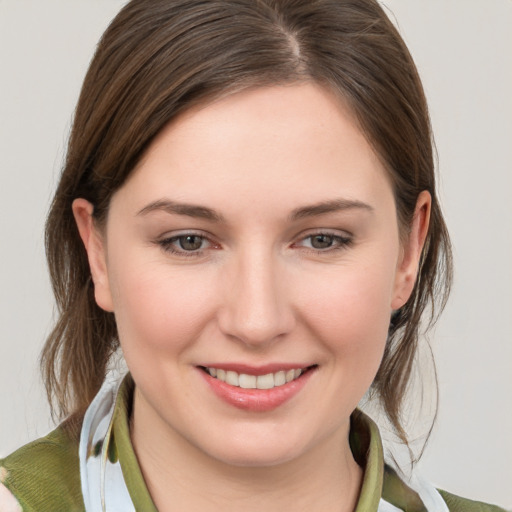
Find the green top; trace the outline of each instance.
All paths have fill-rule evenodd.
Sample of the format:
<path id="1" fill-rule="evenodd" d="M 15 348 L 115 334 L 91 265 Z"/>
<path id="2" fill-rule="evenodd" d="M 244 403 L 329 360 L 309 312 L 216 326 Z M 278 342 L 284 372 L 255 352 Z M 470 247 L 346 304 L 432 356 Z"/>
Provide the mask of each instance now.
<path id="1" fill-rule="evenodd" d="M 47 436 L 24 446 L 6 458 L 0 460 L 0 512 L 85 512 L 81 490 L 78 450 L 78 441 L 70 438 L 61 425 Z M 356 411 L 351 419 L 350 443 L 355 459 L 365 469 L 360 497 L 355 512 L 377 512 L 380 498 L 407 512 L 427 512 L 418 495 L 399 478 L 395 471 L 384 463 L 382 444 L 379 432 L 374 422 L 360 411 Z M 156 508 L 147 489 L 130 440 L 129 423 L 134 386 L 132 379 L 127 377 L 121 386 L 115 405 L 113 425 L 113 438 L 109 447 L 109 457 L 112 462 L 119 461 L 129 493 L 137 511 L 156 512 Z M 505 512 L 502 508 L 454 496 L 444 491 L 440 491 L 451 512 Z"/>

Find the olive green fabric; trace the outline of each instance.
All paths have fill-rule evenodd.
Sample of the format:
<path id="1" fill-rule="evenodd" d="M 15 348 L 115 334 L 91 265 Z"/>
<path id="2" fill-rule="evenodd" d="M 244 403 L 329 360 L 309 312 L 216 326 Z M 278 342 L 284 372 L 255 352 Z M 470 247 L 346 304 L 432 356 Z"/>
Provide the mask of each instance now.
<path id="1" fill-rule="evenodd" d="M 131 409 L 134 386 L 132 379 L 125 379 L 117 398 L 116 407 L 114 412 L 113 435 L 114 437 L 113 442 L 117 448 L 119 455 L 119 459 L 128 491 L 133 502 L 135 510 L 147 512 L 158 512 L 151 498 L 146 486 L 135 454 L 131 442 L 129 430 L 129 419 L 131 415 Z"/>
<path id="2" fill-rule="evenodd" d="M 349 442 L 356 461 L 359 465 L 365 469 L 361 489 L 360 495 L 355 512 L 376 511 L 380 500 L 384 476 L 384 469 L 381 456 L 383 452 L 381 440 L 378 430 L 374 422 L 358 410 L 351 416 L 351 424 Z"/>
<path id="3" fill-rule="evenodd" d="M 382 499 L 391 503 L 402 510 L 409 512 L 428 512 L 417 493 L 409 487 L 400 479 L 395 470 L 387 465 L 385 465 L 384 473 L 385 475 L 382 492 Z"/>
<path id="4" fill-rule="evenodd" d="M 85 512 L 80 483 L 78 451 L 78 440 L 70 438 L 62 426 L 48 435 L 21 448 L 5 459 L 0 459 L 0 486 L 4 486 L 14 495 L 22 512 Z M 384 464 L 382 444 L 378 429 L 374 422 L 360 411 L 356 411 L 351 418 L 350 444 L 356 461 L 365 469 L 360 498 L 355 512 L 376 512 L 381 498 L 406 512 L 425 512 L 424 506 L 417 494 L 404 483 L 392 468 Z M 113 435 L 108 456 L 113 461 L 119 460 L 127 487 L 136 510 L 144 512 L 157 512 L 146 486 L 130 440 L 129 425 L 134 385 L 129 375 L 121 386 L 116 402 L 114 413 Z M 444 491 L 440 491 L 451 512 L 506 512 L 501 508 L 457 497 Z M 0 512 L 5 511 L 0 500 Z"/>
<path id="5" fill-rule="evenodd" d="M 475 501 L 470 500 L 456 496 L 440 489 L 439 492 L 447 504 L 450 512 L 506 512 L 504 509 L 497 506 Z"/>
<path id="6" fill-rule="evenodd" d="M 1 483 L 5 485 L 17 499 L 22 508 L 23 512 L 84 512 L 84 506 L 81 492 L 80 481 L 78 451 L 78 442 L 70 439 L 62 428 L 58 428 L 47 436 L 26 445 L 15 452 L 4 460 L 0 460 Z M 4 511 L 1 502 L 0 511 Z"/>

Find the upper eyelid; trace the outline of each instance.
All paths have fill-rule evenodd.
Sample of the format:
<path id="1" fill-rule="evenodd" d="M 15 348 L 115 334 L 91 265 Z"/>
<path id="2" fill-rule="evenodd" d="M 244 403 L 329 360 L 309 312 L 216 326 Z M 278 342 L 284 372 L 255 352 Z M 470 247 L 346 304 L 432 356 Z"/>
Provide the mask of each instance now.
<path id="1" fill-rule="evenodd" d="M 157 237 L 157 241 L 164 241 L 178 238 L 184 236 L 198 236 L 210 240 L 214 236 L 202 230 L 188 229 L 190 230 L 180 230 L 176 232 L 165 233 Z"/>
<path id="2" fill-rule="evenodd" d="M 335 235 L 346 234 L 347 236 L 351 236 L 351 233 L 346 230 L 342 229 L 332 228 L 321 228 L 319 229 L 313 228 L 311 229 L 306 230 L 303 232 L 306 236 L 310 236 L 312 234 L 330 234 Z"/>

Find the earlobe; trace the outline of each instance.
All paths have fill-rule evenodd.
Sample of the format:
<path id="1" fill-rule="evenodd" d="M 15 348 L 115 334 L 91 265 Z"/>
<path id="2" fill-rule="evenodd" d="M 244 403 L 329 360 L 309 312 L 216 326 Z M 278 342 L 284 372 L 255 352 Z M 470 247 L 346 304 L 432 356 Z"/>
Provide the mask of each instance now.
<path id="1" fill-rule="evenodd" d="M 432 199 L 429 191 L 422 191 L 418 197 L 411 227 L 407 237 L 403 244 L 401 257 L 397 269 L 394 293 L 391 305 L 391 310 L 396 310 L 402 307 L 407 301 L 412 293 L 417 276 L 421 256 L 427 235 L 429 226 Z"/>
<path id="2" fill-rule="evenodd" d="M 104 238 L 95 225 L 93 217 L 93 205 L 85 199 L 80 198 L 73 200 L 72 209 L 76 224 L 87 254 L 88 259 L 95 292 L 95 298 L 99 307 L 106 311 L 113 312 L 113 305 L 108 277 L 106 254 L 106 250 Z"/>

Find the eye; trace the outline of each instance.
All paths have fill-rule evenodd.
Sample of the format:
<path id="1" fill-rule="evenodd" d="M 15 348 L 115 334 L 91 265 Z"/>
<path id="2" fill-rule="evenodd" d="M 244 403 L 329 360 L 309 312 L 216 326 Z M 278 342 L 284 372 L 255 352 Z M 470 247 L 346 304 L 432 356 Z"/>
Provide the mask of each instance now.
<path id="1" fill-rule="evenodd" d="M 345 248 L 349 246 L 352 242 L 351 238 L 347 236 L 343 236 L 331 233 L 319 232 L 307 236 L 298 242 L 297 245 L 310 249 L 316 252 L 328 252 Z"/>
<path id="2" fill-rule="evenodd" d="M 333 235 L 317 234 L 319 235 L 314 235 L 309 238 L 311 242 L 311 246 L 315 249 L 326 249 L 331 247 L 335 243 L 335 239 Z"/>
<path id="3" fill-rule="evenodd" d="M 164 239 L 157 242 L 165 251 L 182 256 L 197 256 L 202 254 L 203 250 L 209 247 L 211 244 L 206 237 L 195 233 L 185 233 L 180 235 L 175 236 Z"/>
<path id="4" fill-rule="evenodd" d="M 177 238 L 177 242 L 180 248 L 186 251 L 196 251 L 200 249 L 203 243 L 203 238 L 197 235 L 185 235 Z"/>

